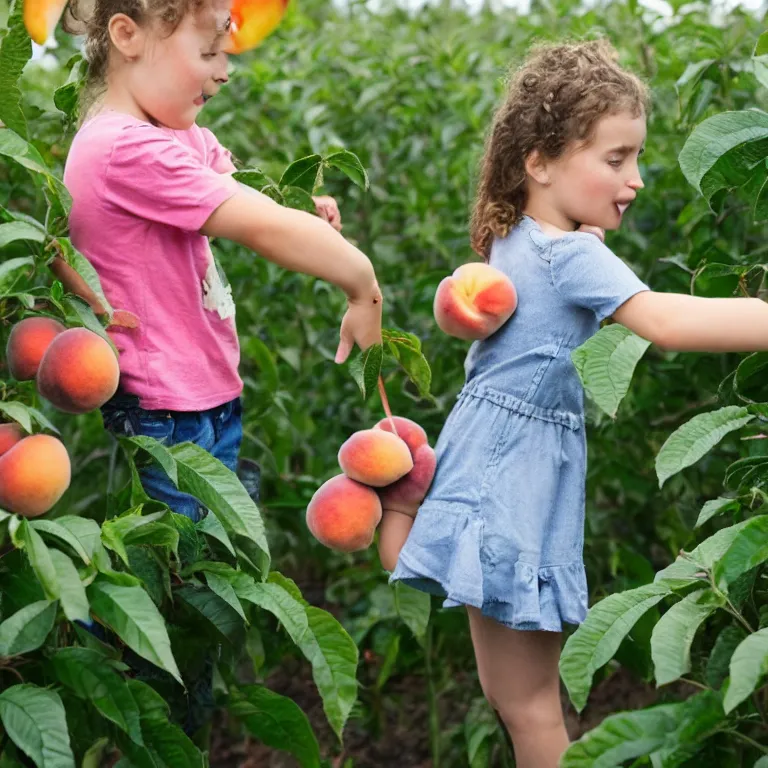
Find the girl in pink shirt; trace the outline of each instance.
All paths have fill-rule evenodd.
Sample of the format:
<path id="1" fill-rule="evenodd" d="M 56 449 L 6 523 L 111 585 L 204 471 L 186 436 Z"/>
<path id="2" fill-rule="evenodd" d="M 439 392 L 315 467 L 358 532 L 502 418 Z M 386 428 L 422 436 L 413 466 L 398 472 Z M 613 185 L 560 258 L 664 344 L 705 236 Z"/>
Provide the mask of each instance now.
<path id="1" fill-rule="evenodd" d="M 356 342 L 362 349 L 381 340 L 382 298 L 370 260 L 341 236 L 339 212 L 331 198 L 315 199 L 321 218 L 280 205 L 234 180 L 231 157 L 209 130 L 194 123 L 203 105 L 227 80 L 227 55 L 221 50 L 229 31 L 230 0 L 97 0 L 85 31 L 89 71 L 83 102 L 83 121 L 72 143 L 63 179 L 73 198 L 69 224 L 72 241 L 96 268 L 109 303 L 136 316 L 136 327 L 116 326 L 110 332 L 120 353 L 121 384 L 117 396 L 103 407 L 105 427 L 119 433 L 149 435 L 170 444 L 193 440 L 234 470 L 241 441 L 239 355 L 234 304 L 214 265 L 208 237 L 221 237 L 236 241 L 285 268 L 320 277 L 344 289 L 349 305 L 342 322 L 336 362 L 344 362 Z M 160 469 L 153 467 L 140 471 L 147 493 L 197 522 L 205 513 L 195 498 L 180 492 Z M 63 264 L 54 268 L 68 287 L 95 300 L 69 279 Z"/>

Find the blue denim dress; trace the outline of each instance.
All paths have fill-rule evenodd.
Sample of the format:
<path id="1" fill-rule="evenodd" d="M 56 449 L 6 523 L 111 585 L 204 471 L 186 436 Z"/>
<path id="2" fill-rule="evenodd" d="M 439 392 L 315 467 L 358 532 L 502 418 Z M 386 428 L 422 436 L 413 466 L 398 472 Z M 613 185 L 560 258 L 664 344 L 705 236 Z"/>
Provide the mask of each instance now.
<path id="1" fill-rule="evenodd" d="M 489 263 L 509 276 L 517 288 L 519 304 L 511 319 L 491 337 L 471 345 L 465 364 L 466 381 L 437 441 L 437 472 L 390 579 L 445 597 L 444 606 L 468 605 L 514 629 L 562 631 L 562 623 L 580 624 L 587 614 L 588 594 L 583 558 L 586 458 L 583 393 L 570 353 L 598 330 L 599 324 L 630 297 L 649 288 L 594 235 L 575 232 L 556 238 L 544 234 L 532 218 L 525 216 L 506 238 L 494 242 Z"/>

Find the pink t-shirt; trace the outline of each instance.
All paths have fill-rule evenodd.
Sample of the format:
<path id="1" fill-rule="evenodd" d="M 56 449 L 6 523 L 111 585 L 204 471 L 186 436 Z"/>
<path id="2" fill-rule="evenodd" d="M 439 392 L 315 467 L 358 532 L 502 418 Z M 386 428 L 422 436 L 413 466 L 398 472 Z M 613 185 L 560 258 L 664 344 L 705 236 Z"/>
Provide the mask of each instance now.
<path id="1" fill-rule="evenodd" d="M 222 285 L 214 264 L 208 238 L 198 232 L 213 211 L 239 190 L 230 156 L 209 130 L 195 125 L 185 132 L 161 128 L 122 113 L 106 110 L 84 124 L 74 138 L 65 165 L 64 182 L 73 199 L 69 223 L 72 242 L 97 270 L 106 296 L 114 308 L 132 311 L 141 321 L 137 329 L 114 328 L 109 331 L 120 353 L 121 390 L 137 395 L 143 408 L 199 412 L 220 405 L 240 395 L 243 385 L 238 373 L 239 347 L 230 292 Z"/>

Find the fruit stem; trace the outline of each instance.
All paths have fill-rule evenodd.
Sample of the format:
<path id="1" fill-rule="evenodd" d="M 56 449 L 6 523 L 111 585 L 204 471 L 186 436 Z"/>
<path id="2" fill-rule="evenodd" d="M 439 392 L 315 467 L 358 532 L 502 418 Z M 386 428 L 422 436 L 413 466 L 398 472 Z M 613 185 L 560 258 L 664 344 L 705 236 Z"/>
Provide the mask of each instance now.
<path id="1" fill-rule="evenodd" d="M 392 430 L 395 435 L 399 436 L 389 404 L 382 376 L 379 374 L 378 381 L 378 389 L 385 414 L 389 419 Z"/>

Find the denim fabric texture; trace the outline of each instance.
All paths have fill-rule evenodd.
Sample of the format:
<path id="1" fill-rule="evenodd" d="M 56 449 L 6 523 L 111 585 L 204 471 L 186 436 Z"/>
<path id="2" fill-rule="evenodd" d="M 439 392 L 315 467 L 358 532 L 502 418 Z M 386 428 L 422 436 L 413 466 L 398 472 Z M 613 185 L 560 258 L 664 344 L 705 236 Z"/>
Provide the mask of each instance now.
<path id="1" fill-rule="evenodd" d="M 534 220 L 525 216 L 506 238 L 494 242 L 489 263 L 511 277 L 518 294 L 518 307 L 509 321 L 492 336 L 471 345 L 465 364 L 466 381 L 436 443 L 437 472 L 390 579 L 444 597 L 444 606 L 472 605 L 501 623 L 514 629 L 561 631 L 563 623 L 580 624 L 587 614 L 588 594 L 583 554 L 587 454 L 583 409 L 583 390 L 571 358 L 571 352 L 599 330 L 599 324 L 634 294 L 649 288 L 594 235 L 574 231 L 555 239 L 543 233 Z"/>

